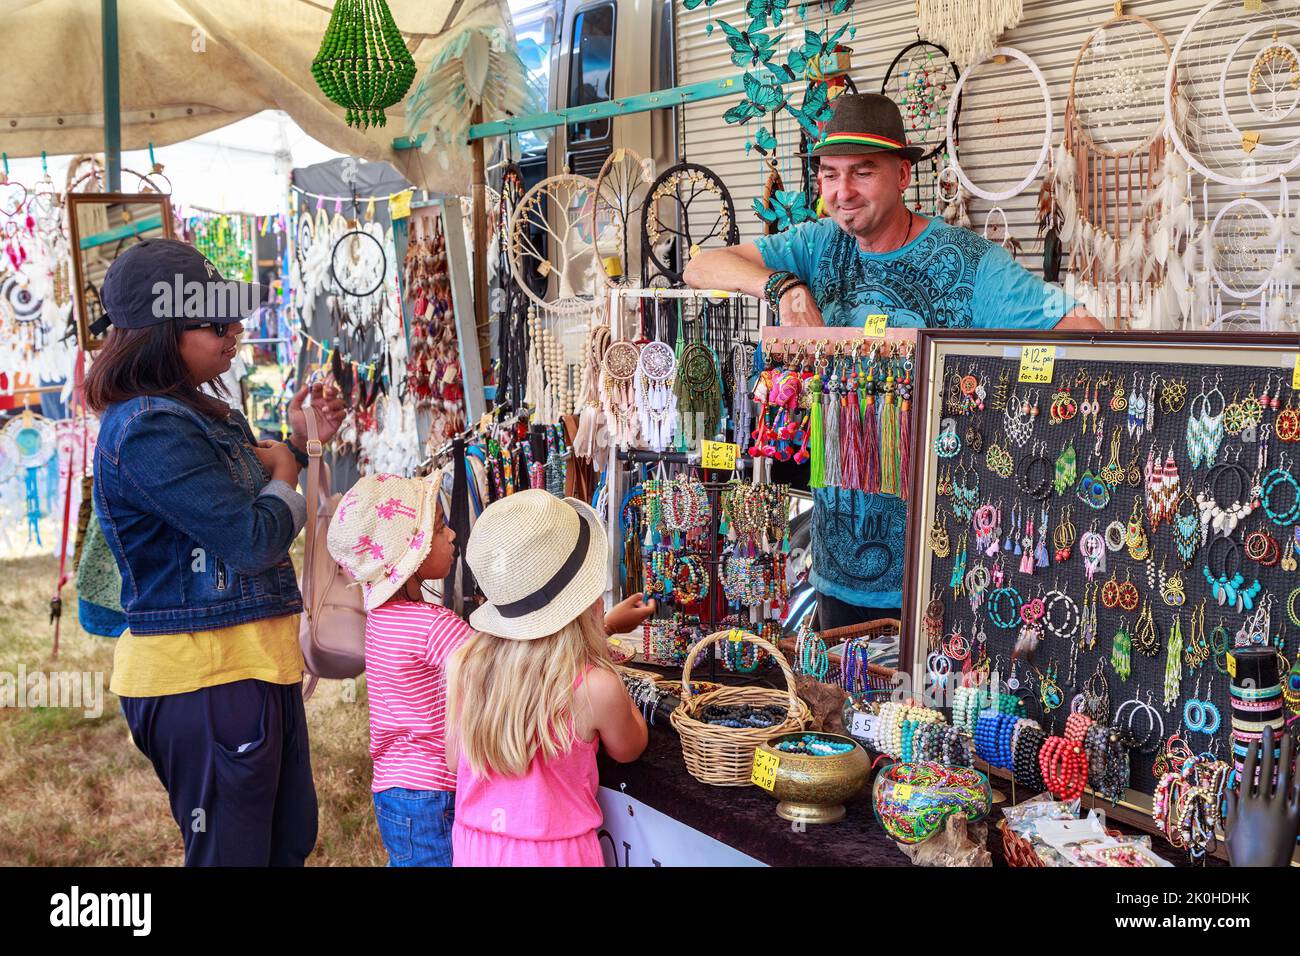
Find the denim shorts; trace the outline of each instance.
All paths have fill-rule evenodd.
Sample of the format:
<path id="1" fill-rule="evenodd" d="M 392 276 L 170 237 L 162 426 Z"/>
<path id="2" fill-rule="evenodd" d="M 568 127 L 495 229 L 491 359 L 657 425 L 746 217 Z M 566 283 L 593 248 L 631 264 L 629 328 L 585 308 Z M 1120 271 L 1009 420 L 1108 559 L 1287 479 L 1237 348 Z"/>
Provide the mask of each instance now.
<path id="1" fill-rule="evenodd" d="M 389 858 L 389 865 L 399 867 L 450 867 L 452 860 L 452 832 L 455 797 L 454 791 L 416 790 L 395 787 L 373 793 L 378 828 Z"/>

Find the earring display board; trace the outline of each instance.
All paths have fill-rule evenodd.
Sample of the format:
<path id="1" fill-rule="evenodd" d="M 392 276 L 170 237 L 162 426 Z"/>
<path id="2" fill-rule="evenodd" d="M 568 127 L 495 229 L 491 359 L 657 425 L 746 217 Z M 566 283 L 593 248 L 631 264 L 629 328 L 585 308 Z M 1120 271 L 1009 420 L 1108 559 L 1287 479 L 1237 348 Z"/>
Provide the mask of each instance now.
<path id="1" fill-rule="evenodd" d="M 993 672 L 1048 734 L 1061 734 L 1074 704 L 1131 733 L 1127 803 L 1153 793 L 1164 768 L 1152 765 L 1169 736 L 1179 734 L 1192 751 L 1232 762 L 1232 651 L 1248 645 L 1272 646 L 1284 657 L 1283 674 L 1296 654 L 1300 590 L 1300 394 L 1290 387 L 1300 354 L 1293 335 L 921 331 L 917 351 L 916 430 L 903 614 L 905 646 L 917 689 L 941 675 L 965 676 Z M 980 404 L 966 399 L 981 386 L 989 400 Z"/>

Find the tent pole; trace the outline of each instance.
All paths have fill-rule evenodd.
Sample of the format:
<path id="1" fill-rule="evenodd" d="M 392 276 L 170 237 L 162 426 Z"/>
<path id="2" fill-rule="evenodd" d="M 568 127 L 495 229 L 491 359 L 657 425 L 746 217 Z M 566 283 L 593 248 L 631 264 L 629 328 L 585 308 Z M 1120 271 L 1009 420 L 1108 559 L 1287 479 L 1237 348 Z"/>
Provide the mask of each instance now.
<path id="1" fill-rule="evenodd" d="M 111 192 L 121 192 L 121 126 L 117 0 L 101 0 L 102 57 L 103 69 L 105 169 L 107 178 L 106 191 Z"/>
<path id="2" fill-rule="evenodd" d="M 471 145 L 473 166 L 472 179 L 472 225 L 473 247 L 471 251 L 474 288 L 473 294 L 474 312 L 479 356 L 490 355 L 488 303 L 487 248 L 488 243 L 485 180 L 485 161 L 484 142 L 481 138 L 473 141 Z M 483 119 L 482 102 L 474 104 L 471 123 L 481 123 Z"/>

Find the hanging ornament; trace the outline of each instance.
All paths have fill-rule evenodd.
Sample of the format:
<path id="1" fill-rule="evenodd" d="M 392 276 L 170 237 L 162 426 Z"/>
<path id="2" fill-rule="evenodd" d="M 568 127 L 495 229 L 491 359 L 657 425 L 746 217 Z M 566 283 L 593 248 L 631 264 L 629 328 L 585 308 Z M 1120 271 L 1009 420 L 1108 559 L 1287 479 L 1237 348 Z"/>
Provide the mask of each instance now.
<path id="1" fill-rule="evenodd" d="M 330 20 L 311 69 L 320 88 L 331 101 L 347 109 L 346 122 L 352 127 L 386 126 L 385 109 L 399 102 L 406 94 L 416 74 L 415 62 L 384 0 L 336 0 Z"/>

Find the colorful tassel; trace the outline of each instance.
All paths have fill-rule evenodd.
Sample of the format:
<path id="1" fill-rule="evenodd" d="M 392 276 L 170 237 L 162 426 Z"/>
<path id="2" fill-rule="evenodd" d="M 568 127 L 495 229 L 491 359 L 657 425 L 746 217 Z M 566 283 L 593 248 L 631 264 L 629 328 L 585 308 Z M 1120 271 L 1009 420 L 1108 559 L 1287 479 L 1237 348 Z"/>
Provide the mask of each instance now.
<path id="1" fill-rule="evenodd" d="M 810 487 L 815 488 L 825 487 L 824 473 L 824 443 L 821 378 L 815 374 L 809 381 L 808 386 L 812 397 L 810 415 L 811 420 L 809 441 L 811 458 Z"/>

